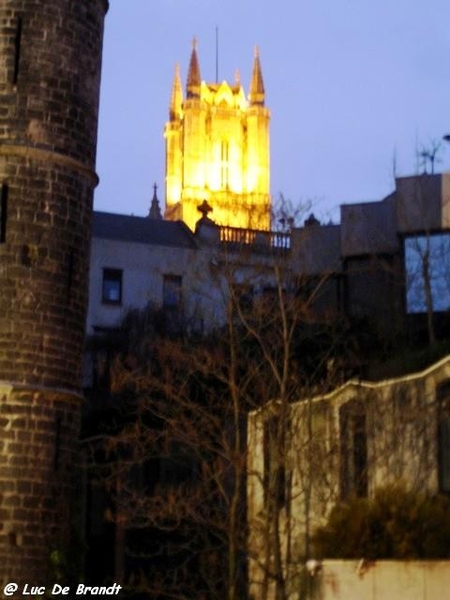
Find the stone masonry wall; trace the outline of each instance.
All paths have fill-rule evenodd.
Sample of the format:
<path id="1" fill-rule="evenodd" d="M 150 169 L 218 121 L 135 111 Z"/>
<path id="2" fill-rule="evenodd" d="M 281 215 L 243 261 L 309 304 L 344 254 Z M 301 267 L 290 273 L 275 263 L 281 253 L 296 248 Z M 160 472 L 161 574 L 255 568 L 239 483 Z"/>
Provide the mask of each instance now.
<path id="1" fill-rule="evenodd" d="M 106 0 L 0 0 L 0 581 L 45 585 L 49 572 L 50 552 L 69 548 L 74 517 L 71 505 L 72 485 L 77 445 L 80 402 L 80 376 L 88 286 L 88 267 L 93 191 L 97 183 L 95 165 L 103 23 L 108 4 Z"/>
<path id="2" fill-rule="evenodd" d="M 105 0 L 0 0 L 0 152 L 1 218 L 4 234 L 0 240 L 0 279 L 2 286 L 0 302 L 0 380 L 78 389 L 87 295 L 87 276 L 93 189 L 96 184 L 95 161 L 102 36 Z"/>
<path id="3" fill-rule="evenodd" d="M 78 407 L 71 396 L 38 392 L 31 390 L 16 390 L 1 385 L 0 390 L 0 549 L 9 549 L 1 554 L 0 572 L 3 576 L 2 582 L 28 583 L 41 586 L 55 578 L 55 571 L 51 564 L 51 554 L 56 551 L 61 555 L 70 554 L 72 541 L 79 533 L 70 498 L 76 474 L 76 446 L 73 442 L 77 435 L 79 422 Z M 75 563 L 77 557 L 69 556 Z"/>

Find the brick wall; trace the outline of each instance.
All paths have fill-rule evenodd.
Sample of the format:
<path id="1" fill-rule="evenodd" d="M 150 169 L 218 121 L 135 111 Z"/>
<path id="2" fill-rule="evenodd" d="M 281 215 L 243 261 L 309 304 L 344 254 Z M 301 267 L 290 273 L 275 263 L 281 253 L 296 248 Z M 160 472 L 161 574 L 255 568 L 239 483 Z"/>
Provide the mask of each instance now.
<path id="1" fill-rule="evenodd" d="M 0 0 L 0 438 L 0 581 L 25 581 L 40 573 L 40 585 L 48 567 L 50 551 L 70 544 L 69 533 L 72 516 L 70 498 L 79 419 L 81 361 L 87 299 L 87 276 L 93 191 L 97 182 L 95 163 L 103 24 L 107 0 Z"/>
<path id="2" fill-rule="evenodd" d="M 56 576 L 50 560 L 52 552 L 71 552 L 70 546 L 77 534 L 74 514 L 75 502 L 71 495 L 76 478 L 76 439 L 79 423 L 78 408 L 71 395 L 16 389 L 0 386 L 0 545 L 2 561 L 0 567 L 3 581 L 26 582 L 41 586 Z M 76 561 L 77 557 L 71 555 L 71 560 Z"/>

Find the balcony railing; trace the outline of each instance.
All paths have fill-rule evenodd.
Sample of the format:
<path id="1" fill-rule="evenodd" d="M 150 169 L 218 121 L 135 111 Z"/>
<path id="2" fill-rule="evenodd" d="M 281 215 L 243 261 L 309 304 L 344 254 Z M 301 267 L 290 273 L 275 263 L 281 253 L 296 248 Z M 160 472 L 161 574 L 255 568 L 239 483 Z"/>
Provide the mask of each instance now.
<path id="1" fill-rule="evenodd" d="M 290 233 L 273 231 L 265 231 L 231 227 L 227 226 L 220 226 L 220 242 L 225 245 L 234 249 L 247 248 L 260 253 L 268 253 L 286 254 L 290 252 L 291 242 L 291 237 Z"/>

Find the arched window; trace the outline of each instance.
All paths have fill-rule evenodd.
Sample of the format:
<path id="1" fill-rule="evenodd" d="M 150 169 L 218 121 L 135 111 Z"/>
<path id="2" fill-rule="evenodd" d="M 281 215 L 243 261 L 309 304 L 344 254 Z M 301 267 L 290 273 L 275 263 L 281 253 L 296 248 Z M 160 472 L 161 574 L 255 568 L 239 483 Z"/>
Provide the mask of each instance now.
<path id="1" fill-rule="evenodd" d="M 354 399 L 342 405 L 339 410 L 340 444 L 340 481 L 341 497 L 345 498 L 352 494 L 362 497 L 367 496 L 368 490 L 367 457 L 367 426 L 366 407 L 363 401 Z"/>
<path id="2" fill-rule="evenodd" d="M 438 425 L 437 429 L 438 435 L 438 465 L 439 487 L 440 491 L 450 494 L 450 379 L 440 384 L 436 390 L 437 412 Z"/>
<path id="3" fill-rule="evenodd" d="M 221 173 L 221 189 L 226 190 L 229 188 L 229 142 L 225 140 L 222 140 L 221 145 L 221 157 L 220 161 Z"/>
<path id="4" fill-rule="evenodd" d="M 263 483 L 265 504 L 271 508 L 280 509 L 286 506 L 288 495 L 288 483 L 286 469 L 286 456 L 287 452 L 286 439 L 290 425 L 288 417 L 282 421 L 280 416 L 276 414 L 268 417 L 264 420 L 263 439 Z"/>

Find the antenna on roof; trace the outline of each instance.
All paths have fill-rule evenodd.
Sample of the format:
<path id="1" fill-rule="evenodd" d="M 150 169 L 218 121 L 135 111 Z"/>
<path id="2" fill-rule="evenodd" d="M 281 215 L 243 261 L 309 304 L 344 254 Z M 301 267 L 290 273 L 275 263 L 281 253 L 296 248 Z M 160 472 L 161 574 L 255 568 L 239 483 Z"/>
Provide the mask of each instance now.
<path id="1" fill-rule="evenodd" d="M 215 57 L 216 65 L 215 63 L 216 71 L 216 83 L 220 82 L 219 81 L 218 76 L 218 71 L 219 51 L 219 41 L 218 30 L 218 26 L 216 26 L 215 33 L 215 38 L 216 48 Z"/>

